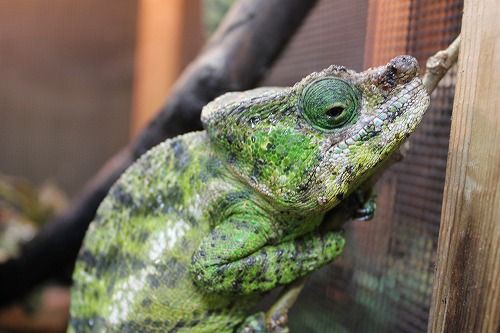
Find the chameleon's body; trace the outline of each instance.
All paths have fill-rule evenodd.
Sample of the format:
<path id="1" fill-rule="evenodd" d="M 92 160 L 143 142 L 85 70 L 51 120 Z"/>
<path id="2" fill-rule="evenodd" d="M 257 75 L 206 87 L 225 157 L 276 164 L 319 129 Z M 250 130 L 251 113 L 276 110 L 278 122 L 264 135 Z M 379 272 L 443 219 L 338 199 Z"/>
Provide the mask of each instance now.
<path id="1" fill-rule="evenodd" d="M 72 296 L 70 331 L 233 332 L 250 314 L 250 309 L 264 292 L 280 285 L 285 285 L 331 261 L 342 252 L 344 241 L 341 233 L 327 229 L 318 231 L 323 217 L 368 177 L 404 140 L 415 128 L 428 105 L 428 96 L 417 76 L 418 66 L 412 57 L 397 57 L 385 66 L 359 73 L 333 66 L 320 73 L 313 73 L 291 88 L 262 88 L 243 93 L 231 93 L 215 100 L 204 108 L 202 118 L 206 131 L 187 134 L 165 142 L 147 152 L 119 179 L 101 205 L 87 235 L 75 269 Z"/>

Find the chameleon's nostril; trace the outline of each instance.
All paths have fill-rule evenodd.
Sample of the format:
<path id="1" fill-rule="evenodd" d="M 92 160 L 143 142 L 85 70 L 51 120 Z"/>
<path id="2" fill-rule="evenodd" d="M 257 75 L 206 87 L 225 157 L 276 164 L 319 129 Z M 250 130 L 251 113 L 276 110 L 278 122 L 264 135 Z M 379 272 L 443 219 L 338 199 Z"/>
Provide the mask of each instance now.
<path id="1" fill-rule="evenodd" d="M 394 58 L 387 64 L 388 71 L 391 71 L 397 80 L 401 83 L 406 83 L 412 79 L 418 74 L 419 70 L 419 66 L 417 61 L 414 57 L 406 55 L 402 55 Z"/>
<path id="2" fill-rule="evenodd" d="M 418 63 L 416 59 L 408 55 L 404 55 L 393 58 L 378 75 L 377 81 L 380 86 L 384 89 L 389 90 L 393 88 L 398 85 L 405 84 L 412 80 L 416 76 L 418 75 L 419 69 Z"/>

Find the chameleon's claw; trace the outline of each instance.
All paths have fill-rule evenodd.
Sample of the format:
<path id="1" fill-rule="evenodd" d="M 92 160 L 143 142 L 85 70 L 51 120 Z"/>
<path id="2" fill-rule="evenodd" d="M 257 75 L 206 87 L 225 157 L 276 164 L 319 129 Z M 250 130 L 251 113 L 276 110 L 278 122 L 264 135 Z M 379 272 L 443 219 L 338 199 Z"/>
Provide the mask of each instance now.
<path id="1" fill-rule="evenodd" d="M 355 214 L 354 219 L 358 221 L 367 221 L 371 220 L 374 216 L 375 210 L 375 205 L 372 206 L 374 207 L 369 207 L 358 209 Z"/>

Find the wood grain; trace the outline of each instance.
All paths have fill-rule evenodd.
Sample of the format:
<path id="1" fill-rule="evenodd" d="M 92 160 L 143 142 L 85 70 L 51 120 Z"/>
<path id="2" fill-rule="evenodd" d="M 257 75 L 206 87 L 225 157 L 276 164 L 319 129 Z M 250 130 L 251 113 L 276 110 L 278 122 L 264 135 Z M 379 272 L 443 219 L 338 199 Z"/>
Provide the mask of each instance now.
<path id="1" fill-rule="evenodd" d="M 500 7 L 497 0 L 474 1 L 466 0 L 462 28 L 462 41 L 450 139 L 449 155 L 438 246 L 437 266 L 428 332 L 500 332 L 500 146 L 500 36 Z"/>

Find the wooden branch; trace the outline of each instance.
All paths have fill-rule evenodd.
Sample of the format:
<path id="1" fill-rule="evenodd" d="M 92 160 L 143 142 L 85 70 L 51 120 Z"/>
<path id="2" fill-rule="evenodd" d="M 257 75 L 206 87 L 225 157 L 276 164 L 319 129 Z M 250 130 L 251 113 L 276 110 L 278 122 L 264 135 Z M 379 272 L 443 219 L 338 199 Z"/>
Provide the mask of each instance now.
<path id="1" fill-rule="evenodd" d="M 427 60 L 426 67 L 426 72 L 422 79 L 424 85 L 427 89 L 428 93 L 431 94 L 436 87 L 439 82 L 444 76 L 451 67 L 457 62 L 459 50 L 460 42 L 460 34 L 448 47 L 446 50 L 442 50 L 438 52 L 432 56 Z"/>
<path id="2" fill-rule="evenodd" d="M 437 269 L 435 277 L 428 332 L 474 332 L 491 333 L 500 332 L 500 107 L 500 55 L 498 51 L 500 44 L 498 37 L 500 33 L 500 7 L 496 0 L 475 1 L 465 0 L 462 27 L 463 44 L 460 54 L 451 128 L 447 167 L 437 253 Z"/>
<path id="3" fill-rule="evenodd" d="M 170 137 L 201 128 L 200 113 L 203 106 L 211 100 L 225 92 L 252 88 L 262 79 L 267 70 L 315 4 L 317 0 L 241 0 L 235 3 L 223 22 L 200 55 L 184 72 L 174 87 L 170 98 L 154 119 L 130 146 L 125 148 L 100 170 L 97 176 L 91 180 L 67 212 L 47 225 L 34 240 L 24 247 L 21 256 L 0 265 L 0 304 L 6 304 L 18 299 L 42 282 L 55 277 L 63 271 L 70 272 L 89 223 L 93 218 L 98 206 L 110 187 L 124 170 L 139 156 L 153 146 Z"/>

